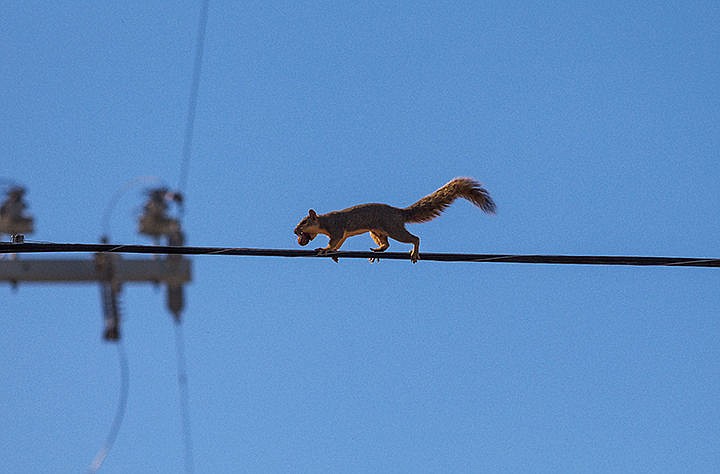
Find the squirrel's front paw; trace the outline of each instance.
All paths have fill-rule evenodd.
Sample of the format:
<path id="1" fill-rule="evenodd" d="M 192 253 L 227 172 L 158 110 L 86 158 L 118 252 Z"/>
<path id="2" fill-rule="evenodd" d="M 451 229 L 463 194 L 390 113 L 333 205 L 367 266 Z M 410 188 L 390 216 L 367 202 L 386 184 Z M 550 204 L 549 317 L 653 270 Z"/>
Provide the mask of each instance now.
<path id="1" fill-rule="evenodd" d="M 315 250 L 317 255 L 321 256 L 326 255 L 331 252 L 332 252 L 330 249 L 326 248 L 318 248 L 316 249 Z M 339 258 L 336 256 L 331 256 L 331 258 L 335 263 L 339 263 Z"/>

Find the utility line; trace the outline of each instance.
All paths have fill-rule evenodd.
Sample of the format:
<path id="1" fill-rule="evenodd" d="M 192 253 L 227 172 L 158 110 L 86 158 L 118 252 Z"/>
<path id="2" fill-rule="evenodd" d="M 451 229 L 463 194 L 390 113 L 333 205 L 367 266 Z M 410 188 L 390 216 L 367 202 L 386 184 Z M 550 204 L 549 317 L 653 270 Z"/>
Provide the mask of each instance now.
<path id="1" fill-rule="evenodd" d="M 208 16 L 208 12 L 209 0 L 205 0 L 202 5 L 199 22 L 195 51 L 195 55 L 190 95 L 188 105 L 188 112 L 183 145 L 181 167 L 178 188 L 180 192 L 184 191 L 188 180 L 189 166 L 191 156 L 195 117 L 203 54 L 204 53 L 205 35 Z"/>
<path id="2" fill-rule="evenodd" d="M 190 161 L 192 153 L 192 146 L 198 94 L 204 50 L 209 6 L 209 0 L 204 0 L 202 3 L 198 26 L 195 49 L 195 54 L 188 106 L 188 111 L 184 137 L 178 186 L 178 192 L 184 193 L 188 179 Z M 175 340 L 177 353 L 178 371 L 178 386 L 180 401 L 184 446 L 185 469 L 187 474 L 192 474 L 194 470 L 194 463 L 192 451 L 192 441 L 190 425 L 187 372 L 184 351 L 184 340 L 179 320 L 176 324 Z M 184 214 L 184 206 L 180 206 L 180 215 Z"/>
<path id="3" fill-rule="evenodd" d="M 63 243 L 26 243 L 0 243 L 0 254 L 27 253 L 93 253 L 100 252 L 134 254 L 187 255 L 217 255 L 242 256 L 325 258 L 329 257 L 348 258 L 381 258 L 387 260 L 409 260 L 409 254 L 405 252 L 340 251 L 325 255 L 319 255 L 313 250 L 272 249 L 225 247 L 171 246 Z M 465 253 L 420 253 L 420 260 L 443 262 L 477 262 L 571 265 L 602 265 L 720 267 L 720 258 L 633 256 L 564 255 L 475 254 Z"/>

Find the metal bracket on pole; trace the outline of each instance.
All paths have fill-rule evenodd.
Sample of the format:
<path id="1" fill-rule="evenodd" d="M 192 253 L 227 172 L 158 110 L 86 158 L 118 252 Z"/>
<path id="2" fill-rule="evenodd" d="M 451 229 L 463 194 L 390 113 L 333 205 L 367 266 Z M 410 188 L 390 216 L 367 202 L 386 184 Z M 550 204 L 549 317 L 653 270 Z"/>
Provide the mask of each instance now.
<path id="1" fill-rule="evenodd" d="M 43 259 L 35 258 L 19 259 L 12 253 L 8 259 L 0 259 L 0 282 L 9 282 L 15 289 L 20 282 L 43 283 L 99 283 L 104 314 L 104 340 L 117 341 L 120 337 L 121 310 L 119 299 L 123 284 L 130 283 L 152 283 L 156 285 L 162 283 L 167 285 L 167 306 L 176 322 L 180 323 L 180 316 L 184 306 L 184 296 L 183 285 L 191 280 L 191 261 L 181 255 L 168 255 L 163 258 L 159 255 L 142 259 L 125 259 L 118 253 L 98 252 L 90 259 Z M 139 225 L 140 232 L 153 238 L 156 242 L 162 237 L 167 237 L 170 245 L 184 245 L 184 238 L 179 221 L 167 215 L 168 201 L 182 206 L 182 195 L 161 188 L 150 191 Z M 9 191 L 6 199 L 0 206 L 0 234 L 9 234 L 14 244 L 24 244 L 24 232 L 33 232 L 33 218 L 25 214 L 24 188 L 15 187 Z M 103 243 L 107 243 L 107 239 L 103 237 Z"/>

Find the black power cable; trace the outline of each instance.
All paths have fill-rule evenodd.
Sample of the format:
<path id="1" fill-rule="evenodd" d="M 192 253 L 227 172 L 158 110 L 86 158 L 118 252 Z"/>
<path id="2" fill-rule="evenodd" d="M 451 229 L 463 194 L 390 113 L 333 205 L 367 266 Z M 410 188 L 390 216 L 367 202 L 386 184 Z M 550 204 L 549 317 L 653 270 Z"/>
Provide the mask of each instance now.
<path id="1" fill-rule="evenodd" d="M 217 255 L 320 258 L 334 257 L 343 258 L 377 258 L 397 260 L 409 260 L 409 254 L 404 252 L 390 252 L 378 253 L 367 251 L 340 251 L 320 256 L 313 250 L 272 249 L 225 247 L 161 246 L 104 244 L 36 243 L 23 243 L 0 243 L 0 253 L 94 253 L 98 252 L 140 254 L 183 255 Z M 528 255 L 506 254 L 431 253 L 420 253 L 420 260 L 443 262 L 479 262 L 573 265 L 598 265 L 720 267 L 720 258 L 688 257 L 625 256 L 571 255 Z"/>

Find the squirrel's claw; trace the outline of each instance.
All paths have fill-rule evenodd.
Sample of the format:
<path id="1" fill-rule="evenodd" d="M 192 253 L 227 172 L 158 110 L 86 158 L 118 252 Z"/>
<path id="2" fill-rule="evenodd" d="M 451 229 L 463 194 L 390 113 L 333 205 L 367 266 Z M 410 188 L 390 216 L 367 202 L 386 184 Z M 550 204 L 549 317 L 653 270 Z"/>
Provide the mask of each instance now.
<path id="1" fill-rule="evenodd" d="M 369 249 L 373 252 L 380 253 L 385 251 L 388 247 L 388 245 L 382 245 L 380 246 L 375 248 L 371 248 Z M 380 258 L 379 256 L 377 257 L 373 257 L 369 258 L 370 263 L 376 262 L 380 263 Z"/>
<path id="2" fill-rule="evenodd" d="M 326 255 L 332 251 L 326 248 L 317 248 L 315 250 L 317 254 L 317 255 L 322 256 Z M 335 263 L 339 263 L 339 257 L 335 256 L 331 256 L 331 258 Z"/>

